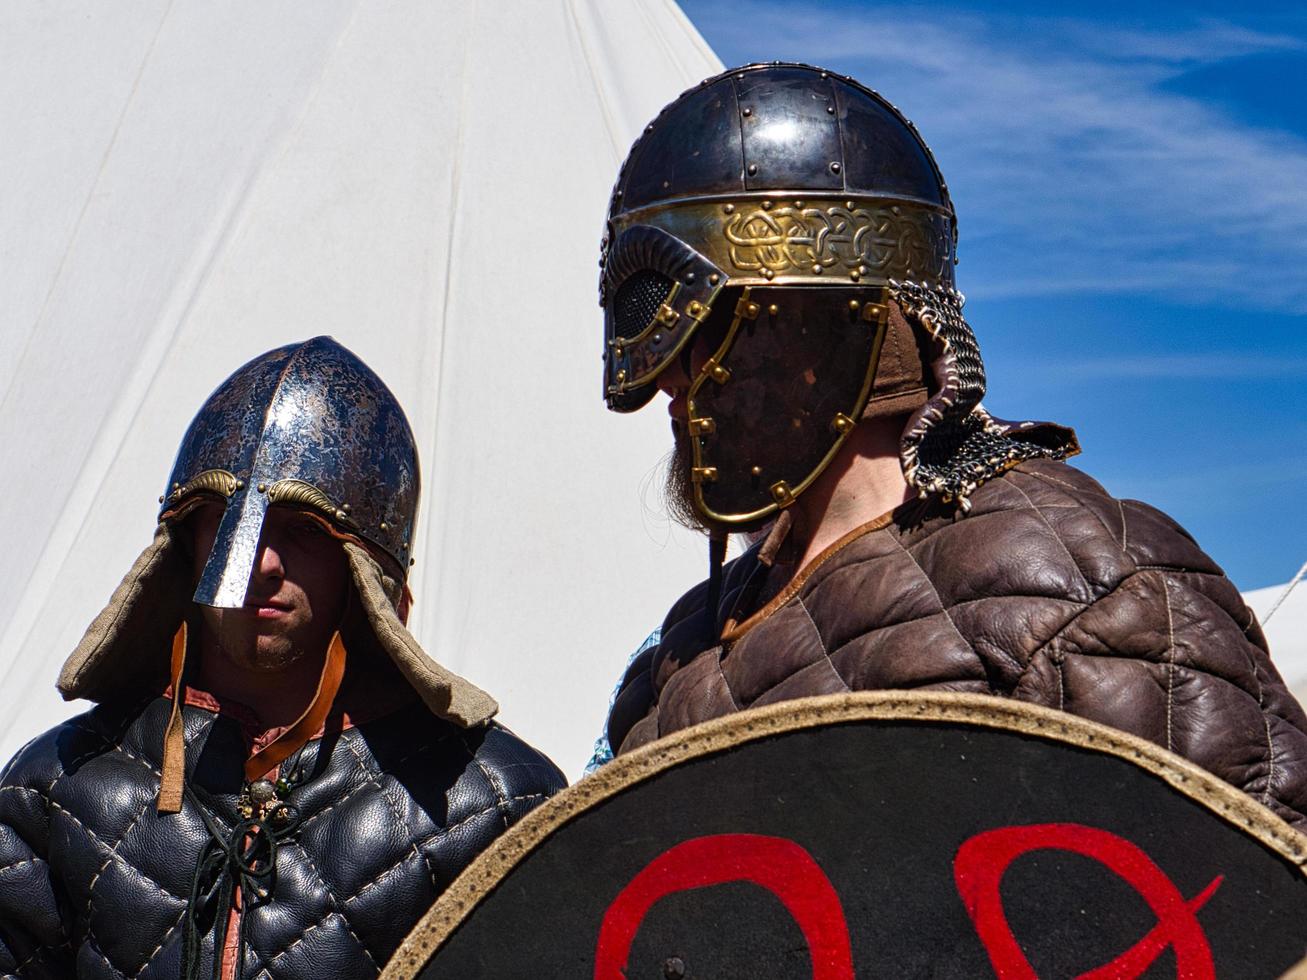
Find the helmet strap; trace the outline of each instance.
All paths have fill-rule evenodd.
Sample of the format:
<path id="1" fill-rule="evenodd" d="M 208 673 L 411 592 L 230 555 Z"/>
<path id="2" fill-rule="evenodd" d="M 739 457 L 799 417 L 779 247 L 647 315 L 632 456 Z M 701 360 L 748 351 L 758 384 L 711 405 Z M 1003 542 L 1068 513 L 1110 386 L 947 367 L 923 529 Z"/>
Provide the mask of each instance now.
<path id="1" fill-rule="evenodd" d="M 184 675 L 187 640 L 187 626 L 184 619 L 173 638 L 171 658 L 171 677 L 172 703 L 169 720 L 165 730 L 157 809 L 159 814 L 171 814 L 180 812 L 185 780 L 185 757 L 184 724 L 180 706 L 184 700 Z"/>
<path id="2" fill-rule="evenodd" d="M 728 537 L 726 532 L 721 530 L 712 530 L 709 539 L 709 574 L 706 609 L 707 621 L 707 639 L 714 644 L 718 641 L 718 621 L 722 587 L 723 567 L 726 558 Z"/>

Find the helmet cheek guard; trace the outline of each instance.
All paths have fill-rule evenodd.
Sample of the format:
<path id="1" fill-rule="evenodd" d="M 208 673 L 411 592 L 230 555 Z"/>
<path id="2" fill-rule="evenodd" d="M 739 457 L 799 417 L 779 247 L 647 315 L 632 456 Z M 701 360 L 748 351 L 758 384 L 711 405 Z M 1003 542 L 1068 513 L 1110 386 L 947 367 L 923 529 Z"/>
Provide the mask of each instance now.
<path id="1" fill-rule="evenodd" d="M 605 317 L 605 396 L 610 410 L 632 412 L 646 405 L 657 391 L 655 380 L 658 374 L 677 358 L 701 324 L 709 317 L 726 278 L 716 266 L 689 246 L 662 229 L 646 225 L 636 225 L 621 232 L 606 253 L 601 294 Z"/>
<path id="2" fill-rule="evenodd" d="M 853 429 L 870 396 L 889 317 L 885 290 L 861 287 L 745 288 L 727 293 L 736 297 L 725 339 L 693 380 L 686 402 L 693 463 L 691 476 L 695 505 L 702 515 L 715 524 L 743 532 L 758 527 L 794 500 L 824 470 Z"/>

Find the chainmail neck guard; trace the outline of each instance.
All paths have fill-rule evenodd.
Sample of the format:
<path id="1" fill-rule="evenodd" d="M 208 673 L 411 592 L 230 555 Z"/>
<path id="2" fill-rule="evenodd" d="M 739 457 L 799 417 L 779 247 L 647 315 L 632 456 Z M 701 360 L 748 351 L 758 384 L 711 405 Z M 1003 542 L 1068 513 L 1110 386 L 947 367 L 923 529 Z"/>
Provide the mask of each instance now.
<path id="1" fill-rule="evenodd" d="M 910 419 L 901 438 L 900 453 L 905 477 L 921 498 L 936 497 L 946 503 L 956 502 L 964 514 L 970 509 L 969 497 L 979 486 L 1025 460 L 1039 458 L 1062 460 L 1080 451 L 1073 431 L 1050 423 L 1008 422 L 991 416 L 980 404 L 986 389 L 985 371 L 974 333 L 962 315 L 964 296 L 951 288 L 890 280 L 891 296 L 909 321 L 916 322 L 936 343 L 936 353 L 931 365 L 937 390 Z"/>

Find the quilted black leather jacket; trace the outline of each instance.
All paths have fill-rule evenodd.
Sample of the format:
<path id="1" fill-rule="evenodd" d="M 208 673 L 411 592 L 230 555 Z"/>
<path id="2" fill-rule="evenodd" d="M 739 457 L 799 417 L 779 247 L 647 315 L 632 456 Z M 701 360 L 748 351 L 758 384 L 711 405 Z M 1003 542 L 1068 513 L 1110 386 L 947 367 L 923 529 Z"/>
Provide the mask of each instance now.
<path id="1" fill-rule="evenodd" d="M 9 764 L 0 786 L 0 973 L 23 978 L 176 978 L 182 975 L 183 935 L 198 936 L 199 976 L 213 976 L 217 916 L 228 917 L 237 978 L 374 978 L 415 922 L 453 878 L 494 838 L 566 783 L 554 765 L 496 723 L 465 730 L 436 717 L 417 700 L 379 720 L 326 733 L 281 766 L 294 816 L 279 833 L 274 875 L 244 879 L 224 856 L 239 818 L 236 805 L 249 746 L 240 724 L 229 716 L 186 706 L 187 796 L 180 814 L 156 813 L 161 751 L 171 702 L 155 697 L 142 705 L 98 707 L 36 738 Z M 245 906 L 236 917 L 216 899 L 222 874 L 235 875 Z M 197 864 L 207 854 L 211 869 L 196 883 Z"/>

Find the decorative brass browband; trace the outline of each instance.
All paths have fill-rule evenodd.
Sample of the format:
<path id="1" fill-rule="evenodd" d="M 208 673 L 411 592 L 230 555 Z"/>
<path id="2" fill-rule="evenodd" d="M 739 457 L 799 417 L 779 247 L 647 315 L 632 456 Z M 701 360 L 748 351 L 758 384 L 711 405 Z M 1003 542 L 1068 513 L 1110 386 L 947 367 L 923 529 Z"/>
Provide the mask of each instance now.
<path id="1" fill-rule="evenodd" d="M 727 273 L 731 286 L 825 282 L 877 284 L 893 279 L 908 279 L 951 287 L 955 259 L 952 215 L 927 204 L 881 199 L 836 199 L 775 195 L 767 197 L 709 201 L 692 200 L 634 210 L 613 217 L 616 234 L 637 223 L 656 226 L 679 238 Z"/>
<path id="2" fill-rule="evenodd" d="M 243 487 L 243 483 L 232 473 L 223 469 L 210 469 L 201 472 L 183 484 L 174 484 L 168 496 L 169 501 L 175 503 L 194 493 L 201 492 L 209 492 L 218 493 L 229 498 Z"/>
<path id="3" fill-rule="evenodd" d="M 327 495 L 314 485 L 297 479 L 284 479 L 276 482 L 266 489 L 269 503 L 295 506 L 318 511 L 339 523 L 353 523 L 346 508 L 337 506 Z"/>
<path id="4" fill-rule="evenodd" d="M 305 481 L 294 479 L 282 479 L 269 485 L 261 484 L 256 488 L 259 493 L 265 493 L 269 503 L 300 507 L 318 512 L 340 524 L 357 525 L 350 515 L 350 506 L 346 504 L 338 506 L 319 488 Z M 169 503 L 176 503 L 197 492 L 215 492 L 229 498 L 244 487 L 244 482 L 228 471 L 221 469 L 210 469 L 200 473 L 182 485 L 174 485 L 168 497 Z M 383 523 L 382 530 L 387 530 Z"/>

